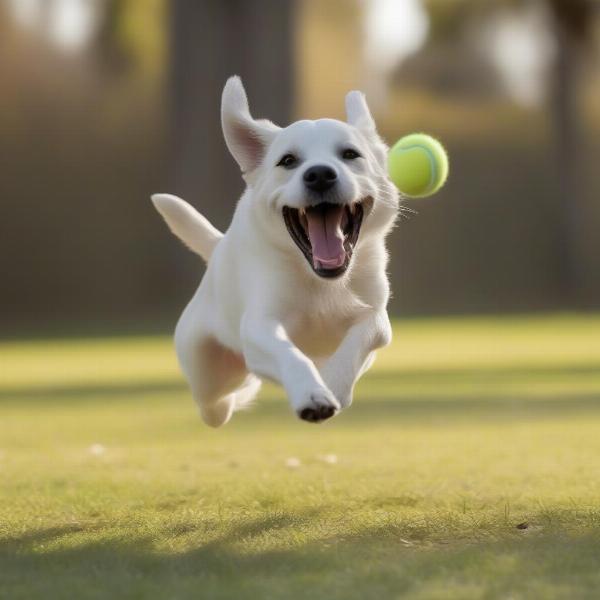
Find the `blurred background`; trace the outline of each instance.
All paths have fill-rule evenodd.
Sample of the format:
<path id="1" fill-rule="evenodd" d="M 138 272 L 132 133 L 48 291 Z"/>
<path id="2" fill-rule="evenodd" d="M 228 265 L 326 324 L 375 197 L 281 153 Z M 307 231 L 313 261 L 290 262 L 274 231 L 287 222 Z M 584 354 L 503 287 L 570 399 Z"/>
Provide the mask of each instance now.
<path id="1" fill-rule="evenodd" d="M 600 0 L 0 0 L 0 585 L 2 598 L 97 600 L 101 598 L 266 598 L 555 599 L 597 598 L 600 585 L 600 165 Z M 423 130 L 444 141 L 452 163 L 448 185 L 433 198 L 406 202 L 409 208 L 390 237 L 394 340 L 357 387 L 353 407 L 321 428 L 294 420 L 282 389 L 267 382 L 255 407 L 216 432 L 202 424 L 175 360 L 171 331 L 198 284 L 204 265 L 170 233 L 149 200 L 153 191 L 183 195 L 221 229 L 227 227 L 243 186 L 237 166 L 226 150 L 220 127 L 220 94 L 228 75 L 242 75 L 254 114 L 284 125 L 299 118 L 344 117 L 344 95 L 350 89 L 364 89 L 382 135 L 390 144 L 405 134 Z"/>
<path id="2" fill-rule="evenodd" d="M 219 126 L 219 97 L 226 78 L 235 72 L 243 77 L 254 114 L 284 125 L 298 118 L 343 117 L 343 95 L 354 87 L 365 91 L 383 136 L 390 143 L 412 131 L 425 131 L 443 140 L 451 157 L 451 175 L 446 188 L 434 198 L 406 203 L 417 212 L 400 221 L 391 238 L 392 314 L 407 315 L 590 309 L 600 306 L 600 172 L 600 6 L 592 0 L 0 0 L 0 275 L 0 335 L 75 329 L 85 326 L 125 328 L 171 326 L 194 290 L 204 267 L 170 235 L 148 199 L 153 191 L 181 194 L 221 228 L 226 228 L 243 185 L 235 163 L 226 150 Z"/>

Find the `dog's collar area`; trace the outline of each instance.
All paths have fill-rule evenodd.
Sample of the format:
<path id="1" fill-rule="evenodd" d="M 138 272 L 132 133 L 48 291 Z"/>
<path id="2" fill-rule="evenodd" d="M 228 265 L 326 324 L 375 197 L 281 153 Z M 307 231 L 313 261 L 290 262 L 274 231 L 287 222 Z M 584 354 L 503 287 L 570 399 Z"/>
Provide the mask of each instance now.
<path id="1" fill-rule="evenodd" d="M 314 272 L 322 278 L 337 278 L 346 272 L 350 263 L 355 245 L 358 239 L 364 214 L 362 202 L 342 206 L 325 202 L 302 210 L 285 206 L 282 210 L 284 221 L 290 236 L 301 251 Z M 333 259 L 326 264 L 313 255 L 313 246 L 310 238 L 308 218 L 314 217 L 314 213 L 318 213 L 319 217 L 323 219 L 325 228 L 325 219 L 339 219 L 339 228 L 338 235 L 343 251 L 343 257 L 339 257 L 339 260 Z M 314 210 L 313 215 L 306 214 Z"/>

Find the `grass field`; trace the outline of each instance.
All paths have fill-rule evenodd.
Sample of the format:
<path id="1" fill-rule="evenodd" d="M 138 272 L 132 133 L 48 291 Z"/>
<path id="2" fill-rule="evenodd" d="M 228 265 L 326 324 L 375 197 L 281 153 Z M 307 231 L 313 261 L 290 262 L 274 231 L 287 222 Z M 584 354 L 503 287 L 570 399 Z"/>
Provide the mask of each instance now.
<path id="1" fill-rule="evenodd" d="M 396 323 L 395 339 L 357 389 L 354 406 L 328 424 L 310 425 L 294 419 L 279 388 L 267 386 L 254 410 L 236 415 L 225 428 L 213 431 L 202 424 L 178 374 L 169 338 L 152 336 L 4 342 L 0 348 L 0 598 L 13 599 L 281 599 L 545 599 L 599 598 L 600 591 L 600 316 L 560 316 L 420 320 Z"/>

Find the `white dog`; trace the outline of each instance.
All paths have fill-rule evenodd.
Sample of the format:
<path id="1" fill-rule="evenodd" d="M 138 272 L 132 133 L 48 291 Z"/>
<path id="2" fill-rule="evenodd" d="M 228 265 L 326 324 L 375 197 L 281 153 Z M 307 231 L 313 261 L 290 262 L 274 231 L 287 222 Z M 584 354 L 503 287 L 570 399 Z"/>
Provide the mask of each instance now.
<path id="1" fill-rule="evenodd" d="M 222 96 L 222 125 L 226 144 L 239 165 L 247 185 L 227 233 L 223 234 L 187 203 L 173 195 L 155 194 L 152 200 L 174 234 L 209 263 L 199 287 L 177 324 L 175 335 L 176 354 L 204 420 L 210 426 L 219 427 L 254 398 L 264 377 L 283 385 L 293 409 L 300 418 L 312 422 L 324 421 L 351 404 L 354 384 L 373 362 L 375 350 L 391 342 L 391 329 L 386 309 L 390 289 L 386 275 L 387 255 L 384 240 L 396 220 L 399 197 L 386 172 L 387 148 L 378 135 L 363 94 L 353 91 L 346 96 L 347 123 L 332 119 L 302 120 L 282 129 L 267 120 L 253 120 L 240 78 L 229 78 Z"/>

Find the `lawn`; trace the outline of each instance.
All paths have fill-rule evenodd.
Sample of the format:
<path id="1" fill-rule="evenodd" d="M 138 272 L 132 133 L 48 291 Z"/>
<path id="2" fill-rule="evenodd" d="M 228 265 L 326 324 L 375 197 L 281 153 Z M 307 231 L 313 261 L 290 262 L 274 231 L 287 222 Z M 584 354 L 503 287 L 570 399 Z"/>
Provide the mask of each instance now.
<path id="1" fill-rule="evenodd" d="M 413 320 L 395 323 L 395 340 L 357 388 L 354 406 L 330 422 L 316 426 L 295 420 L 280 389 L 267 385 L 254 409 L 237 415 L 222 430 L 212 430 L 202 425 L 177 370 L 170 340 L 165 336 L 9 341 L 0 344 L 0 598 L 13 599 L 280 599 L 545 599 L 598 598 L 600 587 L 600 316 L 553 315 L 549 316 Z"/>

